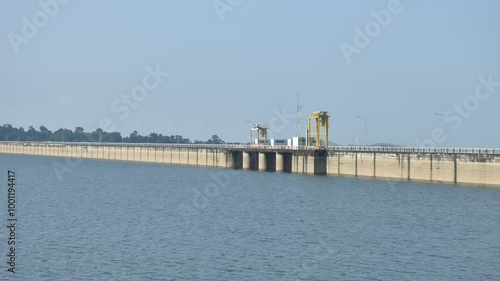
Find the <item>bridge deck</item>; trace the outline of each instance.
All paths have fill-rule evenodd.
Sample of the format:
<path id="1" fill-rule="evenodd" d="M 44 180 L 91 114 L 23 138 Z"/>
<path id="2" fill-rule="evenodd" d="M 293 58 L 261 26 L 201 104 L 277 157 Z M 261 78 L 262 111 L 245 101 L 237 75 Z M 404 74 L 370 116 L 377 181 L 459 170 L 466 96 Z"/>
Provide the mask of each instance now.
<path id="1" fill-rule="evenodd" d="M 52 146 L 56 147 L 61 146 L 109 146 L 132 147 L 171 147 L 182 148 L 215 149 L 238 151 L 278 151 L 282 152 L 289 151 L 312 151 L 317 149 L 303 146 L 282 146 L 260 145 L 219 144 L 177 144 L 155 143 L 114 143 L 82 142 L 11 142 L 0 141 L 0 144 L 34 146 Z M 371 153 L 424 153 L 447 154 L 472 154 L 495 155 L 500 155 L 500 148 L 434 148 L 410 147 L 383 147 L 361 146 L 331 146 L 324 149 L 332 152 Z"/>

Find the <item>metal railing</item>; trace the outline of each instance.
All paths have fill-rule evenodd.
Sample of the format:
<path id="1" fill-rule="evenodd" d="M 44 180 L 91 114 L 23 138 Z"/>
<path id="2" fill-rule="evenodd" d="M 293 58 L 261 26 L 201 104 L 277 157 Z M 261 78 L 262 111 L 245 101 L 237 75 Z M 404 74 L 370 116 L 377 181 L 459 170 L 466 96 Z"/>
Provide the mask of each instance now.
<path id="1" fill-rule="evenodd" d="M 314 150 L 317 148 L 304 146 L 288 146 L 254 145 L 232 144 L 195 144 L 149 143 L 118 143 L 80 142 L 42 142 L 20 141 L 0 141 L 0 144 L 14 145 L 57 146 L 107 146 L 130 147 L 166 147 L 189 148 L 224 149 L 251 150 L 274 150 L 279 151 L 288 150 L 292 151 L 301 150 Z M 360 146 L 330 146 L 324 149 L 332 152 L 375 153 L 424 153 L 447 154 L 473 154 L 500 155 L 500 148 L 439 148 L 405 147 L 382 147 Z"/>
<path id="2" fill-rule="evenodd" d="M 366 152 L 372 153 L 376 152 L 383 153 L 425 153 L 448 154 L 485 154 L 500 155 L 500 149 L 486 148 L 433 148 L 411 147 L 368 147 L 336 146 L 332 146 L 327 149 L 333 151 L 358 152 Z"/>

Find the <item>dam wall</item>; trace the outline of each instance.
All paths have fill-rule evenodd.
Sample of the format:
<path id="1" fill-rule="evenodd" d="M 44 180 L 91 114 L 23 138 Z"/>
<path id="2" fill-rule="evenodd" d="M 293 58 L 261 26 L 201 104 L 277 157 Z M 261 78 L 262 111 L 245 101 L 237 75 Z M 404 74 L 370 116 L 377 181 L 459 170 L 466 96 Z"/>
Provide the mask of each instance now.
<path id="1" fill-rule="evenodd" d="M 0 142 L 0 153 L 36 155 L 74 158 L 155 163 L 241 169 L 260 171 L 297 173 L 321 175 L 363 177 L 398 180 L 500 187 L 500 150 L 462 149 L 388 148 L 363 147 L 332 147 L 327 150 L 314 150 L 305 148 L 270 146 L 220 145 L 128 144 L 88 143 L 13 142 Z"/>
<path id="2" fill-rule="evenodd" d="M 361 177 L 371 177 L 376 178 L 415 181 L 473 185 L 492 186 L 496 186 L 500 187 L 500 155 L 493 155 L 474 153 L 413 153 L 409 152 L 405 153 L 377 152 L 337 152 L 329 152 L 327 170 L 329 175 L 343 175 Z"/>
<path id="3" fill-rule="evenodd" d="M 142 162 L 183 165 L 203 166 L 224 168 L 233 166 L 231 155 L 230 151 L 216 148 L 192 148 L 188 147 L 126 145 L 112 145 L 98 144 L 84 145 L 76 143 L 54 144 L 39 143 L 35 144 L 23 143 L 25 144 L 7 143 L 0 143 L 0 153 L 21 154 L 59 157 L 89 159 L 94 159 L 120 161 Z"/>

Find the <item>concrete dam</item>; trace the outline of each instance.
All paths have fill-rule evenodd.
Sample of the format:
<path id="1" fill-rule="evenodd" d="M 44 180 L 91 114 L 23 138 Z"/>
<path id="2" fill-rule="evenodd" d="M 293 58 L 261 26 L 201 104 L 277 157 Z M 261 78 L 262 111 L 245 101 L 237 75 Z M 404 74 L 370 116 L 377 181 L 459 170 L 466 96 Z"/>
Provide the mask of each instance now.
<path id="1" fill-rule="evenodd" d="M 183 165 L 201 166 L 274 172 L 282 172 L 320 175 L 366 177 L 399 180 L 500 187 L 500 149 L 402 148 L 370 147 L 329 147 L 325 149 L 315 149 L 304 147 L 258 145 L 155 144 L 103 143 L 75 143 L 31 142 L 0 142 L 0 154 L 19 154 L 119 161 L 128 161 Z"/>

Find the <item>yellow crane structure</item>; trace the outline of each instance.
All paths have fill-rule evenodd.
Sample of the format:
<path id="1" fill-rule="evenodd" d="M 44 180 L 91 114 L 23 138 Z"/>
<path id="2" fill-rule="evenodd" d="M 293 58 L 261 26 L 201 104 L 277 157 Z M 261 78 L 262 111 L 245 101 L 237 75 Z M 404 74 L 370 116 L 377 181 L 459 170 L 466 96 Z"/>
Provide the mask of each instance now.
<path id="1" fill-rule="evenodd" d="M 260 145 L 261 143 L 262 137 L 263 139 L 262 145 L 267 145 L 267 133 L 268 129 L 267 126 L 260 124 L 255 123 L 253 126 L 250 130 L 250 144 L 255 144 Z M 255 138 L 254 140 L 254 133 L 256 133 L 256 134 Z M 255 143 L 255 140 L 256 138 L 257 142 L 258 143 Z"/>
<path id="2" fill-rule="evenodd" d="M 307 141 L 307 146 L 310 148 L 314 148 L 318 149 L 327 148 L 329 143 L 328 139 L 329 133 L 329 120 L 330 114 L 325 111 L 319 111 L 317 112 L 313 112 L 308 118 Z M 311 125 L 315 126 L 311 129 Z"/>

